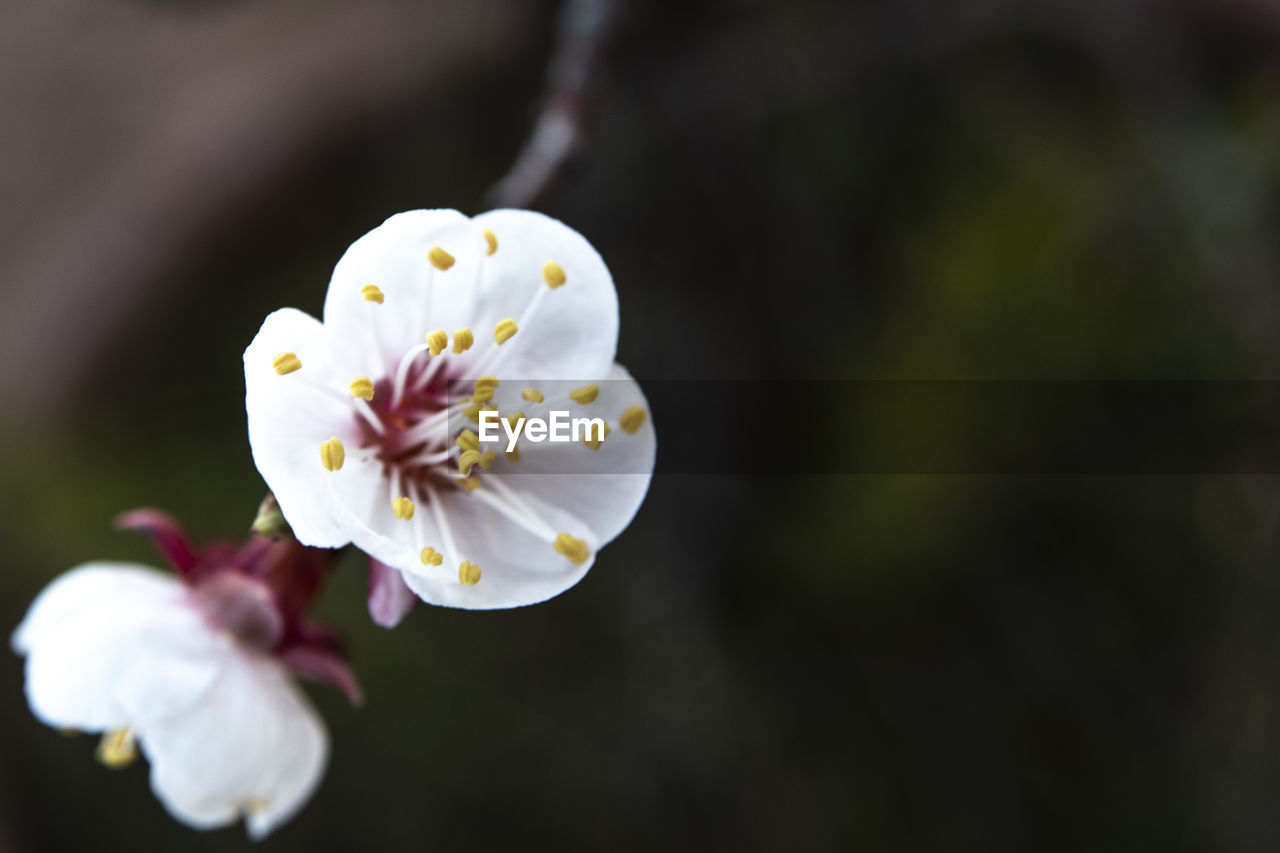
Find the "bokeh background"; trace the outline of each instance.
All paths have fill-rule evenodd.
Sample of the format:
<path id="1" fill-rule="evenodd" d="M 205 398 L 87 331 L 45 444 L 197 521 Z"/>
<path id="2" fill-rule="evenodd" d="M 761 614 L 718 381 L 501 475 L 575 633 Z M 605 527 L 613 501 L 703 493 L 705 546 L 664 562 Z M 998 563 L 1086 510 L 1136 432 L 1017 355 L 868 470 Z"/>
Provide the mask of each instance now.
<path id="1" fill-rule="evenodd" d="M 546 605 L 495 614 L 420 608 L 392 633 L 367 620 L 361 560 L 345 556 L 319 608 L 346 632 L 370 702 L 355 712 L 332 690 L 308 688 L 333 731 L 333 764 L 316 798 L 265 849 L 1277 850 L 1280 836 L 1280 484 L 1264 475 L 849 475 L 823 466 L 832 423 L 854 443 L 898 428 L 900 414 L 846 406 L 840 379 L 1274 379 L 1280 347 L 1280 5 L 1269 0 L 945 0 L 602 2 L 531 0 L 238 0 L 0 1 L 0 500 L 0 629 L 16 625 L 34 594 L 57 573 L 91 558 L 154 560 L 143 543 L 109 529 L 116 511 L 145 504 L 170 509 L 201 536 L 241 536 L 265 490 L 247 453 L 240 354 L 268 312 L 285 304 L 319 313 L 330 269 L 348 243 L 396 211 L 421 207 L 535 206 L 581 230 L 610 262 L 623 304 L 619 359 L 643 380 L 830 381 L 812 407 L 762 408 L 753 426 L 762 446 L 698 437 L 698 410 L 656 410 L 660 446 L 714 455 L 720 475 L 663 470 L 635 522 L 578 587 Z M 171 821 L 149 793 L 143 764 L 113 774 L 92 761 L 93 741 L 44 730 L 26 710 L 19 659 L 0 656 L 0 851 L 221 850 L 247 846 L 241 827 L 199 835 Z M 976 409 L 949 450 L 962 459 L 967 435 L 1010 426 Z M 1048 468 L 1059 439 L 1051 422 L 1035 424 Z M 757 464 L 760 446 L 794 471 Z"/>

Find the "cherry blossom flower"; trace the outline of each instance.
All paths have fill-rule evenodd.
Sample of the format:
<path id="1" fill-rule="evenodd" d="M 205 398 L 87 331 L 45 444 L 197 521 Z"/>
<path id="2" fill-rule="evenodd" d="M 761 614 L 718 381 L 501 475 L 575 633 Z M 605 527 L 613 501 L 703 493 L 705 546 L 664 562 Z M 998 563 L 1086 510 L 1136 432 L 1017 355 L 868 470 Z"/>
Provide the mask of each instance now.
<path id="1" fill-rule="evenodd" d="M 142 754 L 149 760 L 152 791 L 176 819 L 199 830 L 219 827 L 243 818 L 252 837 L 261 838 L 293 816 L 313 793 L 327 764 L 328 738 L 324 725 L 291 677 L 290 669 L 331 682 L 359 701 L 359 690 L 330 635 L 300 619 L 327 564 L 327 554 L 293 542 L 256 539 L 239 548 L 217 544 L 196 550 L 178 525 L 162 513 L 144 510 L 122 515 L 119 526 L 148 533 L 181 577 L 133 564 L 98 562 L 82 565 L 57 578 L 38 596 L 12 638 L 13 650 L 26 657 L 26 694 L 33 713 L 44 723 L 59 729 L 103 733 L 97 757 L 109 767 L 125 767 Z"/>
<path id="2" fill-rule="evenodd" d="M 474 609 L 517 607 L 553 597 L 583 578 L 599 549 L 627 527 L 650 486 L 656 445 L 651 416 L 639 387 L 614 360 L 618 329 L 617 297 L 608 268 L 583 236 L 554 219 L 527 211 L 499 210 L 470 219 L 455 211 L 432 210 L 397 214 L 355 242 L 337 263 L 326 297 L 323 323 L 293 308 L 270 314 L 244 355 L 249 436 L 255 461 L 298 540 L 318 548 L 354 544 L 371 556 L 370 601 L 375 620 L 390 626 L 413 604 L 406 587 L 428 603 Z M 480 447 L 476 435 L 480 414 L 489 409 L 504 418 L 541 417 L 554 410 L 603 420 L 603 434 L 569 445 L 521 441 L 510 453 L 505 442 Z"/>

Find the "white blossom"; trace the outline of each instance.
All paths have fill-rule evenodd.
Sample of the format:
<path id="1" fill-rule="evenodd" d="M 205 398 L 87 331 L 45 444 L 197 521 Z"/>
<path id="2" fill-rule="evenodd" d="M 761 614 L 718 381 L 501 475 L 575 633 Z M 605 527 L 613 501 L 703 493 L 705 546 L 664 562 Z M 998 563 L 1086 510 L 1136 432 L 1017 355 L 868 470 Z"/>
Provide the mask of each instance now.
<path id="1" fill-rule="evenodd" d="M 293 308 L 270 314 L 244 356 L 249 437 L 255 461 L 299 541 L 317 547 L 357 546 L 374 558 L 374 613 L 388 625 L 407 609 L 383 567 L 398 570 L 406 586 L 429 603 L 476 609 L 520 606 L 550 598 L 576 583 L 590 569 L 597 551 L 627 527 L 650 486 L 656 445 L 651 416 L 638 386 L 614 360 L 618 329 L 617 297 L 608 268 L 587 241 L 574 230 L 541 214 L 503 209 L 470 219 L 452 210 L 399 213 L 354 243 L 337 264 L 325 300 L 323 323 Z M 521 440 L 510 454 L 506 442 L 477 447 L 474 432 L 482 409 L 496 409 L 502 417 L 543 417 L 556 409 L 605 421 L 605 438 L 567 446 Z"/>
<path id="2" fill-rule="evenodd" d="M 290 818 L 306 802 L 320 780 L 327 760 L 328 738 L 322 722 L 278 659 L 245 643 L 213 620 L 198 588 L 158 571 L 130 564 L 89 563 L 60 576 L 39 595 L 11 640 L 15 651 L 26 656 L 26 694 L 33 713 L 49 727 L 104 734 L 97 755 L 108 766 L 128 765 L 140 752 L 149 760 L 152 791 L 177 820 L 199 829 L 217 828 L 244 817 L 250 834 L 259 839 Z M 226 586 L 222 584 L 219 604 L 226 604 Z"/>

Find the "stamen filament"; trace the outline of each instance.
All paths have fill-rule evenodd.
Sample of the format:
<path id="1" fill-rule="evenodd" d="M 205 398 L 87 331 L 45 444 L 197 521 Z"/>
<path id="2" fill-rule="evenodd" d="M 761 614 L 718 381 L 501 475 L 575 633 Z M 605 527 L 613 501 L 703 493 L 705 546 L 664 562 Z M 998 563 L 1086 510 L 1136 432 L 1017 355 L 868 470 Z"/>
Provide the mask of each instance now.
<path id="1" fill-rule="evenodd" d="M 415 516 L 413 520 L 413 530 L 416 544 L 419 548 L 420 560 L 424 567 L 439 566 L 443 564 L 443 555 L 436 552 L 434 548 L 424 545 L 425 536 L 423 528 L 424 520 L 423 516 Z M 411 487 L 410 491 L 419 502 L 423 502 L 424 498 L 421 492 Z"/>
<path id="2" fill-rule="evenodd" d="M 551 541 L 555 539 L 556 533 L 550 526 L 537 517 L 528 515 L 512 505 L 502 497 L 487 489 L 479 489 L 473 493 L 474 497 L 488 505 L 527 531 L 540 539 Z"/>
<path id="3" fill-rule="evenodd" d="M 431 380 L 439 370 L 444 361 L 444 358 L 433 358 L 414 383 L 413 390 L 420 390 L 428 385 Z"/>
<path id="4" fill-rule="evenodd" d="M 465 399 L 454 403 L 447 408 L 436 413 L 424 419 L 403 432 L 403 440 L 408 446 L 436 438 L 444 439 L 441 431 L 447 428 L 450 418 L 457 415 L 471 403 Z"/>
<path id="5" fill-rule="evenodd" d="M 424 497 L 428 508 L 431 512 L 442 540 L 443 548 L 451 564 L 459 563 L 459 553 L 438 496 L 432 486 L 428 483 L 423 483 L 422 488 L 425 493 Z"/>
<path id="6" fill-rule="evenodd" d="M 431 343 L 423 343 L 411 347 L 400 360 L 394 379 L 392 399 L 392 409 L 398 407 L 403 397 L 407 376 L 416 358 L 423 353 L 431 349 Z"/>
<path id="7" fill-rule="evenodd" d="M 503 346 L 489 347 L 472 370 L 483 375 L 487 373 L 498 373 L 497 366 L 505 356 Z M 530 324 L 534 313 L 547 293 L 551 292 L 552 288 L 539 287 L 517 321 L 512 324 L 517 329 L 524 328 Z"/>
<path id="8" fill-rule="evenodd" d="M 515 512 L 526 520 L 520 523 L 530 532 L 549 542 L 553 541 L 557 535 L 557 531 L 539 514 L 531 507 L 512 489 L 503 482 L 501 476 L 491 476 L 484 479 Z M 476 491 L 476 496 L 484 496 L 490 494 L 490 489 Z M 516 520 L 515 516 L 508 515 L 512 520 Z"/>
<path id="9" fill-rule="evenodd" d="M 351 396 L 349 392 L 343 392 L 329 385 L 320 382 L 309 375 L 303 374 L 295 381 L 305 384 L 310 388 L 341 403 L 344 407 L 351 406 L 368 422 L 371 428 L 380 436 L 385 434 L 385 428 L 380 419 L 364 399 Z"/>
<path id="10" fill-rule="evenodd" d="M 431 452 L 424 452 L 400 463 L 405 469 L 427 467 L 445 462 L 449 460 L 453 454 L 452 448 L 445 448 L 447 449 Z"/>
<path id="11" fill-rule="evenodd" d="M 370 426 L 380 437 L 385 434 L 386 429 L 381 420 L 368 403 L 362 398 L 354 397 L 349 399 L 351 404 L 357 412 Z"/>

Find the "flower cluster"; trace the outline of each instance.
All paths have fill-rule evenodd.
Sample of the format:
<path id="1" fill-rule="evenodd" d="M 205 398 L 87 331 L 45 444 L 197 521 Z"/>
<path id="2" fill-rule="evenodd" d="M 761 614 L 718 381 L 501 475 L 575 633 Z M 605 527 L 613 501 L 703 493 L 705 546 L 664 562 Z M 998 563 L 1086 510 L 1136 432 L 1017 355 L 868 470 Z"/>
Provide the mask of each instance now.
<path id="1" fill-rule="evenodd" d="M 606 265 L 582 236 L 552 218 L 508 209 L 474 218 L 439 210 L 400 213 L 355 242 L 336 265 L 320 321 L 289 307 L 270 314 L 244 354 L 248 431 L 253 457 L 283 517 L 263 528 L 286 536 L 255 536 L 247 544 L 195 547 L 174 520 L 152 510 L 126 514 L 119 526 L 149 534 L 177 576 L 131 565 L 88 563 L 57 579 L 37 598 L 12 643 L 27 658 L 27 697 L 36 716 L 50 726 L 103 734 L 98 757 L 109 766 L 124 766 L 140 752 L 150 761 L 153 791 L 174 816 L 193 827 L 212 828 L 245 817 L 252 835 L 262 836 L 296 812 L 317 786 L 328 754 L 325 728 L 291 677 L 299 674 L 340 687 L 358 705 L 361 693 L 335 634 L 307 620 L 306 613 L 327 572 L 331 550 L 352 544 L 369 556 L 369 610 L 376 623 L 392 628 L 419 601 L 467 609 L 509 608 L 543 601 L 575 585 L 591 567 L 598 551 L 626 528 L 648 491 L 656 450 L 652 418 L 640 388 L 614 359 L 618 329 L 617 295 Z M 491 449 L 476 434 L 482 421 L 534 422 L 552 413 L 589 417 L 599 428 L 570 447 L 546 445 L 508 430 L 509 440 Z"/>

